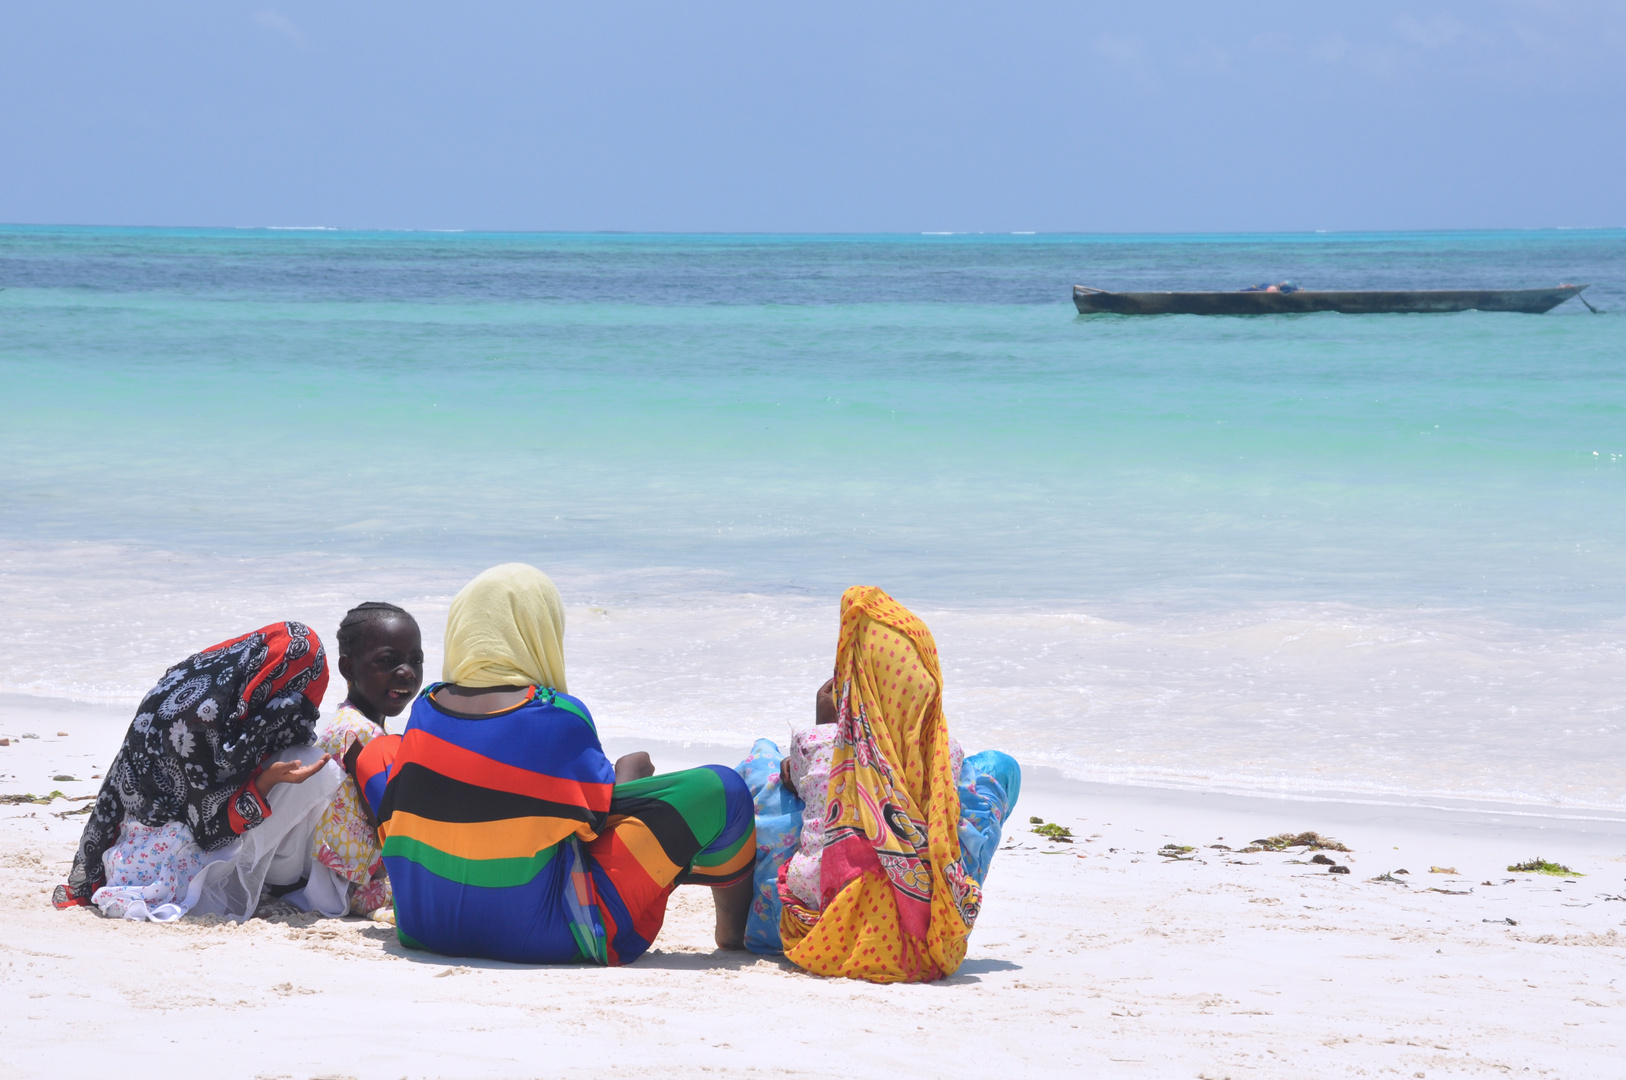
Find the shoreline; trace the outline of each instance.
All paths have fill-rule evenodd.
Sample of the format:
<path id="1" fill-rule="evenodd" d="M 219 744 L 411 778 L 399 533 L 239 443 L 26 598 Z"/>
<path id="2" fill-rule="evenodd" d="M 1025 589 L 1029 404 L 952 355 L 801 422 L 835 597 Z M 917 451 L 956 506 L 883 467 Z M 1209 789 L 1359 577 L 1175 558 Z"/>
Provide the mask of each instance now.
<path id="1" fill-rule="evenodd" d="M 1596 824 L 1590 831 L 1617 832 L 1626 838 L 1626 808 L 1515 802 L 1451 797 L 1433 794 L 1377 793 L 1332 789 L 1263 791 L 1212 785 L 1105 781 L 1070 775 L 1065 770 L 1049 765 L 1030 766 L 1023 764 L 1023 797 L 1038 790 L 1069 798 L 1140 799 L 1150 802 L 1222 804 L 1240 812 L 1282 804 L 1310 808 L 1301 812 L 1326 813 L 1340 820 L 1368 815 L 1438 815 L 1440 821 L 1486 819 L 1493 824 L 1552 821 Z M 663 753 L 682 763 L 678 769 L 701 763 L 728 764 L 743 757 L 745 750 L 718 743 L 610 735 L 602 740 L 610 757 L 636 749 L 649 750 L 659 762 Z M 1003 747 L 966 747 L 967 753 Z"/>
<path id="2" fill-rule="evenodd" d="M 1076 778 L 1119 785 L 1279 793 L 1347 801 L 1471 800 L 1574 809 L 1626 810 L 1626 785 L 1610 762 L 1626 756 L 1626 624 L 1618 618 L 1583 629 L 1510 622 L 1495 612 L 1259 599 L 1190 612 L 1144 602 L 1133 615 L 1086 602 L 1044 612 L 1017 601 L 998 610 L 909 599 L 939 641 L 950 724 L 967 745 L 998 745 L 1027 764 L 1057 766 Z M 250 627 L 293 614 L 326 635 L 360 599 L 383 596 L 402 602 L 421 622 L 430 672 L 437 669 L 446 604 L 466 578 L 450 564 L 429 568 L 351 558 L 228 559 L 102 546 L 70 554 L 0 550 L 18 617 L 0 632 L 0 688 L 17 694 L 134 704 L 174 660 Z M 680 571 L 648 572 L 647 589 L 608 588 L 614 573 L 590 579 L 560 571 L 567 590 L 572 686 L 583 690 L 602 732 L 740 745 L 806 721 L 806 688 L 826 677 L 838 596 L 718 592 Z"/>
<path id="3" fill-rule="evenodd" d="M 1109 784 L 1068 778 L 1053 768 L 1024 769 L 1021 796 L 1002 838 L 1002 850 L 1014 840 L 1028 843 L 1028 819 L 1036 815 L 1055 822 L 1135 820 L 1139 825 L 1156 825 L 1162 838 L 1200 846 L 1223 840 L 1233 849 L 1284 832 L 1315 831 L 1376 853 L 1382 836 L 1408 841 L 1386 846 L 1408 853 L 1390 869 L 1405 868 L 1405 860 L 1447 866 L 1458 863 L 1482 867 L 1482 876 L 1506 876 L 1495 854 L 1506 849 L 1509 863 L 1540 855 L 1560 860 L 1618 861 L 1622 880 L 1626 882 L 1626 816 L 1535 814 L 1523 807 L 1487 804 L 1455 806 L 1339 800 Z M 611 737 L 603 742 L 610 758 L 637 749 L 649 750 L 660 772 L 709 763 L 733 765 L 744 754 L 724 747 Z M 1211 827 L 1212 836 L 1196 836 L 1198 820 Z M 1449 852 L 1470 852 L 1476 861 L 1451 856 Z"/>
<path id="4" fill-rule="evenodd" d="M 880 1077 L 987 1061 L 1007 1077 L 1044 1077 L 1085 1068 L 1121 1076 L 1304 1076 L 1359 1076 L 1373 1073 L 1607 1075 L 1618 1068 L 1626 1024 L 1626 823 L 1466 815 L 1454 809 L 1389 807 L 1093 785 L 1032 769 L 994 861 L 965 964 L 941 983 L 891 987 L 813 978 L 779 958 L 718 951 L 711 942 L 711 899 L 698 889 L 677 889 L 655 947 L 628 968 L 529 967 L 404 950 L 390 929 L 361 919 L 325 920 L 268 903 L 244 925 L 189 919 L 168 927 L 52 910 L 48 890 L 65 875 L 82 818 L 60 815 L 85 803 L 0 806 L 0 1035 L 18 1077 L 60 1076 L 68 1039 L 77 1066 L 141 1076 L 171 1070 L 177 1045 L 193 1060 L 241 1060 L 243 1076 L 601 1076 L 610 1057 L 624 1076 Z M 34 699 L 35 738 L 0 748 L 0 792 L 94 792 L 89 766 L 105 766 L 128 720 L 121 708 Z M 1242 852 L 1252 839 L 1311 829 L 1354 849 L 1328 853 L 1348 874 L 1309 862 L 1309 852 Z M 729 759 L 720 748 L 608 737 L 607 752 L 649 748 L 661 770 Z M 1565 878 L 1506 872 L 1508 864 L 1541 855 L 1587 875 Z M 1071 845 L 1031 833 L 1031 816 L 1070 828 Z M 20 714 L 11 697 L 0 701 L 0 727 Z M 336 1016 L 367 1017 L 366 1030 L 332 1022 Z M 1165 843 L 1191 847 L 1177 859 L 1159 857 Z"/>
<path id="5" fill-rule="evenodd" d="M 1151 805 L 1222 806 L 1239 813 L 1266 813 L 1271 806 L 1300 807 L 1292 812 L 1327 816 L 1333 820 L 1359 821 L 1389 817 L 1437 819 L 1438 823 L 1478 821 L 1487 826 L 1546 828 L 1540 822 L 1571 823 L 1578 832 L 1619 835 L 1626 844 L 1626 808 L 1464 798 L 1427 793 L 1371 792 L 1334 789 L 1298 790 L 1249 790 L 1217 785 L 1102 781 L 1067 774 L 1065 770 L 1049 765 L 1030 766 L 1019 758 L 1023 768 L 1023 797 L 1042 791 L 1065 798 L 1141 800 Z M 11 736 L 13 748 L 19 747 L 18 736 L 27 726 L 23 713 L 37 718 L 36 728 L 50 716 L 75 718 L 80 725 L 90 720 L 91 738 L 111 739 L 101 757 L 110 758 L 135 706 L 0 691 L 0 736 Z M 601 737 L 609 757 L 639 749 L 651 751 L 657 762 L 670 759 L 678 769 L 706 763 L 737 765 L 750 748 L 711 741 L 645 737 L 614 731 Z M 0 795 L 13 793 L 14 783 L 0 765 Z M 330 688 L 324 717 L 339 696 Z M 983 749 L 1005 749 L 999 746 L 967 746 L 968 753 Z M 765 735 L 777 742 L 788 743 L 788 735 Z M 393 718 L 391 730 L 399 731 L 404 720 Z M 65 754 L 81 753 L 77 747 Z"/>

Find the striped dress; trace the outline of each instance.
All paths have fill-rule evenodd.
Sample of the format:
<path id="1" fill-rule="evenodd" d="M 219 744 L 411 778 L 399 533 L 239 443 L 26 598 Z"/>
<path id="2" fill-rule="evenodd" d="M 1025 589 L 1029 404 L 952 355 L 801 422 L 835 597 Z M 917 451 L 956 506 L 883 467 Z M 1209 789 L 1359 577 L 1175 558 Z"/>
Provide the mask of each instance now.
<path id="1" fill-rule="evenodd" d="M 445 712 L 431 701 L 433 686 L 415 701 L 404 735 L 377 738 L 354 760 L 357 783 L 378 820 L 384 860 L 394 892 L 398 932 L 403 944 L 444 954 L 527 963 L 593 962 L 613 965 L 631 962 L 647 950 L 662 926 L 669 892 L 678 884 L 727 885 L 751 873 L 755 855 L 754 817 L 750 790 L 732 768 L 709 766 L 617 785 L 588 710 L 576 697 L 538 688 L 520 706 L 473 719 Z"/>

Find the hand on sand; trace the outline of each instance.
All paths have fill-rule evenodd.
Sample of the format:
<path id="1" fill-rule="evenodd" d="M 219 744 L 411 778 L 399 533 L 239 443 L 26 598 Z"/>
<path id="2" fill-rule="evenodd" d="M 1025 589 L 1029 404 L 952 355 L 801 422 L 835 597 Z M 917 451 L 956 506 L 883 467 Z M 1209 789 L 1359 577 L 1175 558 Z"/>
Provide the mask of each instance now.
<path id="1" fill-rule="evenodd" d="M 256 788 L 262 800 L 267 796 L 271 788 L 280 783 L 301 783 L 318 772 L 331 759 L 331 755 L 325 754 L 308 766 L 301 761 L 283 762 L 275 762 L 265 767 L 255 782 Z"/>

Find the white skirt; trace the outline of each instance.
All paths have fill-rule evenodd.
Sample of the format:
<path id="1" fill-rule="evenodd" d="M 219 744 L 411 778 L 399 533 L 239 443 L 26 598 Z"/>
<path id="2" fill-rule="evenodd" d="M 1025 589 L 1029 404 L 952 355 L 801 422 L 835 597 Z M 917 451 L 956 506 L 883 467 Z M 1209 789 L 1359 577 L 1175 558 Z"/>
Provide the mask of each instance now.
<path id="1" fill-rule="evenodd" d="M 103 855 L 106 883 L 91 898 L 106 916 L 171 923 L 190 913 L 220 915 L 240 922 L 252 916 L 266 887 L 307 884 L 280 897 L 297 908 L 335 917 L 348 913 L 348 882 L 313 858 L 313 838 L 317 825 L 345 777 L 337 762 L 329 761 L 320 772 L 297 784 L 283 783 L 272 788 L 266 800 L 271 812 L 262 823 L 216 851 L 202 852 L 185 823 L 173 822 L 153 828 L 128 820 L 121 827 L 119 842 Z M 312 760 L 322 753 L 314 746 L 297 746 L 273 756 L 270 761 Z"/>

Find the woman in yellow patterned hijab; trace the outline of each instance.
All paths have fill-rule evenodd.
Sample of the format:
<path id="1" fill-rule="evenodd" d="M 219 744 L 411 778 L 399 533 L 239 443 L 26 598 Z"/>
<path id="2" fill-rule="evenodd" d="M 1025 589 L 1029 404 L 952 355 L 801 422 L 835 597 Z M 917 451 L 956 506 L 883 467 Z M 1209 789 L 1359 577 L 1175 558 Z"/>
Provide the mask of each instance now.
<path id="1" fill-rule="evenodd" d="M 952 975 L 964 958 L 968 936 L 981 903 L 981 889 L 962 867 L 958 826 L 961 810 L 942 700 L 942 680 L 934 638 L 922 621 L 878 587 L 853 587 L 843 595 L 834 684 L 838 729 L 830 774 L 818 911 L 786 897 L 780 927 L 786 957 L 812 973 L 881 982 L 928 981 Z"/>

